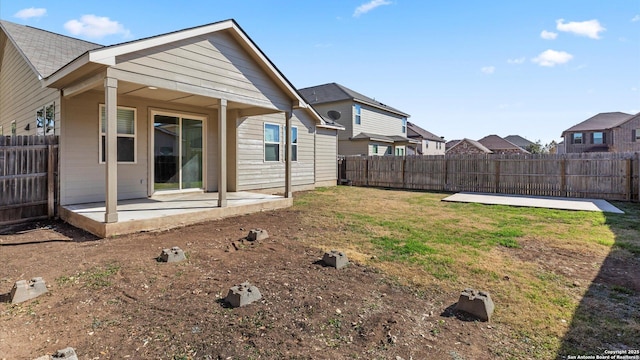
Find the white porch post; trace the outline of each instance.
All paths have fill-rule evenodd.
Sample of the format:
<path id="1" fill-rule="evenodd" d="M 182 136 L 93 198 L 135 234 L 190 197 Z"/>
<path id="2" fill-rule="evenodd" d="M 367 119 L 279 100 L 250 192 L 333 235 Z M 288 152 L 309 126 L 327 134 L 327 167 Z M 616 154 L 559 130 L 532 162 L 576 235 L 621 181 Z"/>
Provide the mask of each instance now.
<path id="1" fill-rule="evenodd" d="M 291 142 L 292 140 L 291 127 L 292 109 L 291 111 L 285 112 L 285 137 L 286 141 L 285 154 L 285 198 L 292 198 L 291 174 L 292 152 L 292 147 Z"/>
<path id="2" fill-rule="evenodd" d="M 218 116 L 218 149 L 219 165 L 217 174 L 218 176 L 218 207 L 227 207 L 227 99 L 219 99 Z"/>
<path id="3" fill-rule="evenodd" d="M 105 90 L 106 130 L 105 153 L 106 173 L 105 206 L 106 204 L 105 223 L 118 222 L 117 203 L 117 89 L 118 83 L 117 79 L 107 77 L 104 82 Z"/>

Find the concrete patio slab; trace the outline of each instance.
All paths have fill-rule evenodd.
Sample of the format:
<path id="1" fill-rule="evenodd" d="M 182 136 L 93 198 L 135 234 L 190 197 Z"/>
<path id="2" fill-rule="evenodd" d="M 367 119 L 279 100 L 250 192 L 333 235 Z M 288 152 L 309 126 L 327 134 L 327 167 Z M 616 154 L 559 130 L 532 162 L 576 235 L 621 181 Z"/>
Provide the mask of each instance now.
<path id="1" fill-rule="evenodd" d="M 248 192 L 227 192 L 227 207 L 220 208 L 217 204 L 218 193 L 205 193 L 199 192 L 157 196 L 149 198 L 126 200 L 119 200 L 117 205 L 118 217 L 118 222 L 112 223 L 104 223 L 105 207 L 104 202 L 60 206 L 60 217 L 72 225 L 83 229 L 103 238 L 111 236 L 144 231 L 162 230 L 228 217 L 289 207 L 293 205 L 293 199 L 280 196 Z"/>
<path id="2" fill-rule="evenodd" d="M 460 192 L 445 198 L 441 201 L 489 204 L 528 207 L 533 207 L 568 210 L 591 211 L 597 211 L 621 214 L 625 213 L 605 200 L 555 197 L 530 196 L 487 193 L 480 193 Z"/>

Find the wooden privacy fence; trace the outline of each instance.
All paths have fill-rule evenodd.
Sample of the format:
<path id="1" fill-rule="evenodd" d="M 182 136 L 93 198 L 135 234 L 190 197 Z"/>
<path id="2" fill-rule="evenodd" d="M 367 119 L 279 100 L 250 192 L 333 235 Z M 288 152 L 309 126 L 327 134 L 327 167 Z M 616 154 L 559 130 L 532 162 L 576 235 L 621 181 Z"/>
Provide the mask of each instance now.
<path id="1" fill-rule="evenodd" d="M 10 137 L 0 136 L 0 225 L 4 225 L 29 220 L 54 217 L 58 200 L 58 136 L 22 136 Z"/>
<path id="2" fill-rule="evenodd" d="M 465 155 L 443 156 L 409 156 L 405 157 L 387 156 L 349 156 L 338 159 L 339 176 L 342 183 L 348 182 L 356 186 L 368 186 L 418 190 L 427 190 L 456 192 L 461 191 L 561 197 L 592 198 L 627 201 L 638 201 L 640 164 L 638 153 L 586 153 L 582 154 L 538 155 Z"/>

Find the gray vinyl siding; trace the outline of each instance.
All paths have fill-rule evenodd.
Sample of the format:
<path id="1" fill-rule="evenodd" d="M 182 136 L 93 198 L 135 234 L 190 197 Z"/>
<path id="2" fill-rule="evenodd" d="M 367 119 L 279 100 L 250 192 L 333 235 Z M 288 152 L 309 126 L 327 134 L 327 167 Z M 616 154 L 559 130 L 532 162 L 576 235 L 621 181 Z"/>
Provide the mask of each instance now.
<path id="1" fill-rule="evenodd" d="M 316 133 L 316 182 L 328 181 L 333 180 L 337 180 L 337 139 L 336 130 L 329 129 L 317 128 Z"/>
<path id="2" fill-rule="evenodd" d="M 368 141 L 362 141 L 338 140 L 338 154 L 347 156 L 352 155 L 369 155 L 368 145 Z"/>
<path id="3" fill-rule="evenodd" d="M 640 133 L 640 116 L 635 116 L 628 121 L 618 127 L 613 129 L 613 144 L 616 152 L 636 152 L 640 151 L 640 142 L 636 141 L 635 138 L 636 133 Z"/>
<path id="4" fill-rule="evenodd" d="M 58 91 L 54 89 L 43 88 L 37 74 L 33 71 L 11 42 L 7 40 L 4 33 L 0 33 L 4 41 L 0 42 L 5 44 L 3 51 L 2 62 L 0 66 L 0 124 L 3 128 L 4 136 L 11 134 L 11 122 L 16 120 L 16 135 L 36 135 L 36 111 L 47 105 L 55 103 L 55 133 L 59 135 L 60 104 Z M 29 130 L 24 129 L 29 124 Z"/>
<path id="5" fill-rule="evenodd" d="M 361 104 L 361 125 L 353 124 L 354 128 L 353 133 L 356 135 L 363 132 L 388 136 L 392 136 L 397 135 L 406 137 L 406 133 L 402 133 L 402 117 L 367 105 Z"/>
<path id="6" fill-rule="evenodd" d="M 436 141 L 423 139 L 422 142 L 423 151 L 423 155 L 444 155 L 445 153 L 445 143 L 443 142 L 438 142 Z M 440 144 L 440 148 L 439 149 L 437 148 L 438 144 Z"/>
<path id="7" fill-rule="evenodd" d="M 267 189 L 285 186 L 285 164 L 284 160 L 285 148 L 285 134 L 284 130 L 285 120 L 284 113 L 270 115 L 256 116 L 237 119 L 237 185 L 238 191 Z M 315 122 L 307 114 L 305 110 L 295 110 L 291 122 L 293 126 L 298 128 L 298 160 L 292 163 L 292 186 L 314 185 L 315 173 L 314 163 L 315 159 L 314 148 Z M 280 161 L 274 162 L 264 161 L 264 123 L 276 124 L 280 125 Z"/>
<path id="8" fill-rule="evenodd" d="M 320 115 L 328 118 L 327 112 L 331 110 L 338 111 L 341 115 L 340 119 L 335 121 L 345 127 L 345 131 L 338 131 L 338 140 L 347 140 L 353 136 L 358 135 L 353 133 L 353 103 L 349 100 L 350 101 L 345 101 L 312 105 Z"/>
<path id="9" fill-rule="evenodd" d="M 62 205 L 105 201 L 105 164 L 100 164 L 99 153 L 100 139 L 99 130 L 99 106 L 104 103 L 104 93 L 91 91 L 63 101 L 63 117 L 61 143 L 61 175 L 60 188 Z M 149 117 L 152 109 L 160 109 L 164 111 L 193 113 L 208 117 L 205 139 L 208 139 L 206 145 L 208 174 L 204 175 L 207 179 L 210 187 L 217 188 L 216 169 L 217 148 L 210 142 L 217 138 L 217 113 L 209 109 L 173 105 L 168 109 L 166 103 L 133 97 L 118 97 L 118 106 L 136 108 L 136 147 L 137 155 L 135 164 L 118 164 L 118 199 L 144 198 L 148 196 L 149 176 L 149 161 L 153 161 L 153 149 L 149 149 Z"/>
<path id="10" fill-rule="evenodd" d="M 290 108 L 291 102 L 287 96 L 266 73 L 230 35 L 223 33 L 216 33 L 197 38 L 192 38 L 158 47 L 149 49 L 118 58 L 115 68 L 133 73 L 146 75 L 181 84 L 183 91 L 190 86 L 214 89 L 229 94 L 231 100 L 242 99 L 243 103 L 258 105 L 270 104 L 275 108 L 284 110 Z"/>

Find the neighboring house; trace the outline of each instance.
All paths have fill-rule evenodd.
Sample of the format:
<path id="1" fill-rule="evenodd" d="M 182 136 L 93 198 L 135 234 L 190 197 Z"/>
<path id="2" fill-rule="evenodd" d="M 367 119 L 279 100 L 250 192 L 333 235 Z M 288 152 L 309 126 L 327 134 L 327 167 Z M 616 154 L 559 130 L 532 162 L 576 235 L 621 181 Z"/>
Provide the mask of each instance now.
<path id="1" fill-rule="evenodd" d="M 408 155 L 445 155 L 445 142 L 444 137 L 440 137 L 416 125 L 411 122 L 407 122 L 407 136 L 408 138 L 421 141 L 421 143 L 414 146 L 408 147 Z"/>
<path id="2" fill-rule="evenodd" d="M 528 154 L 528 151 L 500 137 L 496 135 L 489 135 L 477 141 L 490 150 L 494 154 Z"/>
<path id="3" fill-rule="evenodd" d="M 338 132 L 338 154 L 343 155 L 407 155 L 406 147 L 419 145 L 420 141 L 407 138 L 407 119 L 410 115 L 336 83 L 327 84 L 300 89 L 300 93 L 306 101 L 314 107 L 322 117 L 331 119 L 345 127 L 345 131 Z"/>
<path id="4" fill-rule="evenodd" d="M 451 145 L 446 151 L 446 155 L 464 155 L 487 154 L 491 154 L 492 151 L 477 141 L 465 138 L 461 140 L 455 140 L 451 141 Z"/>
<path id="5" fill-rule="evenodd" d="M 504 139 L 515 145 L 523 149 L 529 151 L 530 147 L 536 145 L 535 143 L 521 136 L 517 135 L 511 135 L 504 137 Z"/>
<path id="6" fill-rule="evenodd" d="M 611 112 L 609 113 L 600 113 L 564 131 L 561 136 L 564 138 L 565 150 L 566 153 L 599 152 L 635 152 L 640 151 L 640 113 L 635 115 L 619 112 Z"/>
<path id="7" fill-rule="evenodd" d="M 560 141 L 562 142 L 557 143 L 555 147 L 555 154 L 565 154 L 566 152 L 565 146 L 565 142 L 564 141 Z"/>
<path id="8" fill-rule="evenodd" d="M 457 139 L 455 140 L 450 140 L 445 143 L 445 152 L 447 151 L 454 146 L 459 142 L 462 140 Z"/>
<path id="9" fill-rule="evenodd" d="M 57 134 L 60 138 L 60 206 L 92 202 L 105 202 L 105 223 L 118 222 L 116 200 L 145 198 L 166 193 L 202 191 L 219 193 L 218 207 L 226 207 L 226 193 L 239 191 L 282 192 L 289 198 L 292 191 L 337 184 L 336 161 L 337 133 L 341 126 L 326 121 L 302 98 L 291 84 L 233 19 L 106 47 L 42 30 L 0 20 L 0 127 L 5 135 Z M 291 135 L 290 157 L 286 140 Z"/>

